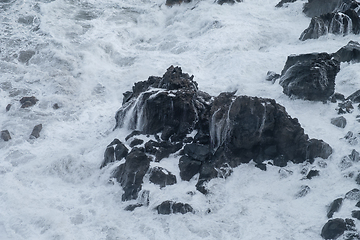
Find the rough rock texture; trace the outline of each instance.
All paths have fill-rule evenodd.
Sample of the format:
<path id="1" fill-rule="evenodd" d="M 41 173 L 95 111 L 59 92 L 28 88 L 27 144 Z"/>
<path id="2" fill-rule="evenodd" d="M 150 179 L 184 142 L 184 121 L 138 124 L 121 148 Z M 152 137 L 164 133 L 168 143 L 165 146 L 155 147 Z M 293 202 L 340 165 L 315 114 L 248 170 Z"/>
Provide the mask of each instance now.
<path id="1" fill-rule="evenodd" d="M 351 33 L 356 34 L 360 34 L 360 18 L 354 10 L 350 9 L 344 12 L 328 13 L 317 17 L 313 17 L 308 28 L 304 30 L 300 37 L 302 41 L 309 39 L 316 39 L 320 37 L 329 33 L 339 35 L 346 35 Z"/>
<path id="2" fill-rule="evenodd" d="M 337 219 L 332 219 L 327 222 L 323 227 L 321 231 L 321 236 L 325 239 L 335 239 L 342 235 L 347 229 L 345 220 L 344 219 L 336 218 Z"/>
<path id="3" fill-rule="evenodd" d="M 172 201 L 165 201 L 156 207 L 156 209 L 158 212 L 158 214 L 162 214 L 166 215 L 174 213 L 179 213 L 184 214 L 190 212 L 194 212 L 193 208 L 188 204 L 174 202 Z"/>
<path id="4" fill-rule="evenodd" d="M 150 182 L 151 182 L 158 185 L 162 188 L 168 185 L 172 185 L 177 183 L 176 178 L 177 177 L 170 172 L 163 168 L 159 167 L 155 167 L 150 170 L 150 179 L 149 177 Z"/>
<path id="5" fill-rule="evenodd" d="M 340 11 L 345 11 L 349 9 L 355 9 L 358 4 L 356 1 L 352 0 L 310 0 L 303 6 L 303 11 L 307 16 L 312 18 L 318 16 L 329 13 Z"/>
<path id="6" fill-rule="evenodd" d="M 318 101 L 326 101 L 334 94 L 335 82 L 335 78 L 340 69 L 340 63 L 336 60 L 326 53 L 312 53 L 310 54 L 292 55 L 288 57 L 284 68 L 282 71 L 279 83 L 283 88 L 283 92 L 287 95 L 307 100 Z"/>
<path id="7" fill-rule="evenodd" d="M 292 3 L 298 1 L 296 0 L 282 0 L 274 7 L 283 7 L 284 5 L 284 4 L 288 3 Z"/>
<path id="8" fill-rule="evenodd" d="M 135 83 L 132 93 L 125 93 L 128 98 L 116 115 L 116 127 L 127 127 L 131 129 L 136 129 L 145 134 L 153 134 L 158 133 L 165 129 L 171 129 L 173 133 L 172 137 L 175 139 L 181 139 L 188 133 L 195 129 L 200 129 L 208 127 L 206 119 L 206 115 L 208 106 L 207 100 L 210 100 L 210 96 L 197 90 L 197 83 L 193 81 L 193 77 L 182 73 L 181 68 L 171 66 L 167 71 L 162 78 L 158 77 L 150 77 L 147 81 Z"/>
<path id="9" fill-rule="evenodd" d="M 142 150 L 137 148 L 133 148 L 131 152 L 127 155 L 125 163 L 120 165 L 113 173 L 113 177 L 116 178 L 123 188 L 124 192 L 122 196 L 122 200 L 125 201 L 138 198 L 138 194 L 142 187 L 143 179 L 149 168 L 150 164 L 150 159 Z"/>
<path id="10" fill-rule="evenodd" d="M 339 49 L 336 53 L 332 54 L 333 57 L 340 62 L 360 62 L 360 45 L 358 42 L 354 41 L 350 41 L 347 45 Z"/>
<path id="11" fill-rule="evenodd" d="M 11 136 L 8 130 L 2 130 L 1 133 L 0 137 L 5 141 L 9 141 L 11 138 Z"/>
<path id="12" fill-rule="evenodd" d="M 360 103 L 360 90 L 358 90 L 346 98 L 346 100 L 349 100 L 354 103 Z"/>
<path id="13" fill-rule="evenodd" d="M 345 127 L 347 123 L 346 118 L 345 118 L 342 116 L 334 118 L 331 119 L 331 124 L 332 124 L 340 128 L 345 128 Z"/>
<path id="14" fill-rule="evenodd" d="M 36 97 L 32 96 L 30 97 L 24 97 L 20 99 L 21 107 L 21 108 L 25 108 L 30 107 L 34 105 L 39 101 Z"/>

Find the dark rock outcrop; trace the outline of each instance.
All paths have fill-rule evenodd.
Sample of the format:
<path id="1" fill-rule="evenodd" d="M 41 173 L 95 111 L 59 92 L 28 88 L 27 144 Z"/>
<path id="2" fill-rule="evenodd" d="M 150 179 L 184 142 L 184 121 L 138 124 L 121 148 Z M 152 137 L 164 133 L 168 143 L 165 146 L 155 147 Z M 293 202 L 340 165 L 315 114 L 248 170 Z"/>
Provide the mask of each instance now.
<path id="1" fill-rule="evenodd" d="M 31 134 L 30 135 L 30 139 L 40 138 L 38 137 L 40 137 L 40 133 L 42 129 L 42 124 L 40 124 L 36 125 L 33 129 Z"/>
<path id="2" fill-rule="evenodd" d="M 107 147 L 104 153 L 104 159 L 100 167 L 100 169 L 112 162 L 118 161 L 126 157 L 128 153 L 128 148 L 118 139 L 114 139 Z M 114 145 L 116 145 L 115 147 L 114 149 Z"/>
<path id="3" fill-rule="evenodd" d="M 149 180 L 153 183 L 160 186 L 160 188 L 162 188 L 168 185 L 171 185 L 176 184 L 176 176 L 174 175 L 170 172 L 163 168 L 159 167 L 155 167 L 150 170 L 150 176 Z"/>
<path id="4" fill-rule="evenodd" d="M 166 3 L 164 3 L 168 6 L 179 5 L 183 3 L 189 3 L 192 1 L 190 0 L 166 0 Z"/>
<path id="5" fill-rule="evenodd" d="M 32 96 L 30 97 L 24 97 L 20 99 L 21 107 L 21 108 L 25 108 L 30 107 L 34 105 L 39 101 L 36 97 Z"/>
<path id="6" fill-rule="evenodd" d="M 296 0 L 282 0 L 274 7 L 283 7 L 284 5 L 284 4 L 288 3 L 292 3 L 298 1 Z"/>
<path id="7" fill-rule="evenodd" d="M 332 218 L 334 213 L 339 211 L 340 208 L 343 202 L 343 198 L 337 198 L 339 199 L 335 199 L 330 205 L 328 209 L 327 216 L 328 218 Z"/>
<path id="8" fill-rule="evenodd" d="M 358 42 L 354 41 L 350 41 L 347 45 L 341 48 L 336 52 L 333 54 L 332 55 L 334 58 L 340 62 L 360 62 L 360 45 Z"/>
<path id="9" fill-rule="evenodd" d="M 354 103 L 360 103 L 360 90 L 358 90 L 346 98 L 346 100 L 349 100 Z"/>
<path id="10" fill-rule="evenodd" d="M 188 204 L 181 203 L 170 201 L 165 201 L 156 207 L 156 209 L 158 212 L 158 214 L 162 214 L 166 215 L 178 213 L 185 214 L 189 212 L 193 213 L 194 211 L 192 207 Z"/>
<path id="11" fill-rule="evenodd" d="M 357 1 L 351 0 L 310 0 L 304 5 L 303 9 L 303 13 L 304 12 L 306 16 L 311 17 L 311 18 L 329 13 L 331 13 L 341 11 L 345 11 L 349 9 L 355 9 L 358 5 Z"/>
<path id="12" fill-rule="evenodd" d="M 284 68 L 282 71 L 279 83 L 283 88 L 283 92 L 287 95 L 307 100 L 318 101 L 326 101 L 334 94 L 335 82 L 335 78 L 340 69 L 340 63 L 336 60 L 326 53 L 312 53 L 310 54 L 292 55 L 288 57 Z"/>
<path id="13" fill-rule="evenodd" d="M 124 164 L 122 164 L 114 171 L 113 176 L 120 183 L 123 188 L 124 192 L 122 196 L 122 200 L 125 201 L 135 199 L 138 197 L 138 194 L 142 187 L 143 179 L 149 168 L 150 164 L 150 159 L 141 149 L 137 148 L 133 148 L 131 152 L 126 156 L 126 160 Z"/>
<path id="14" fill-rule="evenodd" d="M 318 170 L 310 170 L 306 177 L 308 179 L 312 179 L 312 178 L 320 175 Z"/>
<path id="15" fill-rule="evenodd" d="M 345 194 L 345 199 L 353 200 L 355 201 L 359 201 L 360 199 L 360 190 L 355 188 L 356 189 L 353 189 Z"/>
<path id="16" fill-rule="evenodd" d="M 302 41 L 309 39 L 316 39 L 320 37 L 329 33 L 339 35 L 358 34 L 360 33 L 360 18 L 354 10 L 350 9 L 344 12 L 328 13 L 317 17 L 313 17 L 308 28 L 304 30 L 300 37 Z"/>
<path id="17" fill-rule="evenodd" d="M 5 141 L 9 141 L 11 138 L 11 136 L 8 130 L 2 130 L 1 133 L 0 137 Z"/>

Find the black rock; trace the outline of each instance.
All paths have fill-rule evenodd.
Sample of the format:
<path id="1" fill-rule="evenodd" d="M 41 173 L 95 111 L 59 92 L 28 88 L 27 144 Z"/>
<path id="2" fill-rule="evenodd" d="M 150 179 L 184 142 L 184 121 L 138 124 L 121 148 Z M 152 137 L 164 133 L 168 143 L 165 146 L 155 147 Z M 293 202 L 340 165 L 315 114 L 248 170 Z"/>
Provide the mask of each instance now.
<path id="1" fill-rule="evenodd" d="M 122 200 L 125 201 L 135 199 L 138 197 L 138 194 L 142 187 L 143 179 L 149 168 L 150 164 L 150 159 L 145 153 L 142 149 L 137 148 L 133 148 L 131 152 L 126 156 L 126 163 L 122 164 L 114 171 L 113 176 L 120 183 L 123 188 L 124 192 L 122 196 Z"/>
<path id="2" fill-rule="evenodd" d="M 10 104 L 9 103 L 6 107 L 6 112 L 8 112 L 11 108 L 12 105 Z"/>
<path id="3" fill-rule="evenodd" d="M 170 172 L 163 168 L 159 167 L 155 167 L 150 170 L 150 174 L 149 181 L 160 186 L 160 188 L 162 188 L 168 185 L 171 185 L 176 184 L 176 176 L 174 175 Z"/>
<path id="4" fill-rule="evenodd" d="M 345 118 L 342 116 L 334 118 L 331 119 L 331 124 L 332 124 L 340 128 L 345 128 L 345 127 L 347 123 L 346 118 Z"/>
<path id="5" fill-rule="evenodd" d="M 338 50 L 336 53 L 332 54 L 334 58 L 340 62 L 360 62 L 360 45 L 358 42 L 354 41 L 350 41 L 347 45 Z"/>
<path id="6" fill-rule="evenodd" d="M 143 206 L 143 204 L 137 203 L 138 204 L 133 204 L 127 206 L 127 208 L 126 206 L 124 210 L 129 211 L 134 211 L 135 209 Z"/>
<path id="7" fill-rule="evenodd" d="M 303 41 L 309 39 L 316 39 L 320 37 L 329 33 L 340 35 L 346 35 L 351 33 L 356 34 L 360 34 L 360 18 L 354 10 L 350 9 L 344 12 L 328 13 L 317 17 L 313 17 L 308 28 L 304 30 L 299 39 Z"/>
<path id="8" fill-rule="evenodd" d="M 267 81 L 271 81 L 273 83 L 278 79 L 280 78 L 280 74 L 274 73 L 276 72 L 269 71 L 268 70 L 267 75 L 265 79 Z"/>
<path id="9" fill-rule="evenodd" d="M 354 148 L 349 156 L 350 159 L 355 162 L 359 162 L 360 160 L 360 156 L 359 152 L 357 152 Z"/>
<path id="10" fill-rule="evenodd" d="M 346 98 L 346 100 L 350 100 L 352 102 L 356 103 L 360 103 L 360 90 L 358 90 Z"/>
<path id="11" fill-rule="evenodd" d="M 339 11 L 345 11 L 349 9 L 356 9 L 357 5 L 359 4 L 355 1 L 351 0 L 309 0 L 304 6 L 303 11 L 307 16 L 312 18 L 318 16 L 329 13 L 331 13 Z"/>
<path id="12" fill-rule="evenodd" d="M 116 145 L 115 150 L 115 158 L 116 160 L 120 160 L 126 157 L 128 153 L 128 149 L 127 148 L 123 143 L 119 141 Z"/>
<path id="13" fill-rule="evenodd" d="M 167 215 L 175 213 L 179 213 L 184 214 L 189 212 L 194 213 L 194 211 L 192 207 L 188 204 L 181 203 L 177 203 L 172 201 L 165 201 L 156 207 L 156 209 L 158 212 L 158 214 L 162 214 Z"/>
<path id="14" fill-rule="evenodd" d="M 202 163 L 200 161 L 192 159 L 186 156 L 182 156 L 179 161 L 180 176 L 182 180 L 189 181 L 192 177 L 200 172 L 200 168 Z"/>
<path id="15" fill-rule="evenodd" d="M 335 239 L 342 235 L 347 229 L 347 228 L 346 224 L 344 220 L 339 218 L 335 218 L 337 219 L 332 219 L 327 222 L 323 227 L 321 232 L 321 236 L 325 239 Z"/>
<path id="16" fill-rule="evenodd" d="M 345 195 L 345 199 L 353 200 L 358 201 L 360 200 L 360 190 L 355 188 L 356 189 L 353 189 L 347 193 Z"/>
<path id="17" fill-rule="evenodd" d="M 328 209 L 327 216 L 328 218 L 332 218 L 334 213 L 339 211 L 340 208 L 342 204 L 343 200 L 343 198 L 337 198 L 339 199 L 335 199 L 330 205 Z"/>
<path id="18" fill-rule="evenodd" d="M 209 104 L 202 93 L 197 89 L 197 83 L 188 74 L 182 73 L 181 68 L 171 66 L 167 71 L 162 78 L 158 77 L 151 77 L 146 81 L 135 83 L 132 93 L 132 97 L 123 105 L 116 115 L 116 127 L 127 127 L 135 130 L 138 124 L 144 134 L 155 134 L 171 128 L 172 141 L 181 140 L 194 129 L 209 129 L 206 124 L 208 117 Z"/>
<path id="19" fill-rule="evenodd" d="M 266 171 L 267 169 L 267 168 L 266 164 L 262 163 L 256 163 L 255 166 L 256 167 L 263 171 Z"/>
<path id="20" fill-rule="evenodd" d="M 307 100 L 318 101 L 326 101 L 334 94 L 335 82 L 335 78 L 340 69 L 340 63 L 334 59 L 327 53 L 310 53 L 312 54 L 293 55 L 289 56 L 283 69 L 279 83 L 283 87 L 283 91 L 286 95 Z"/>
<path id="21" fill-rule="evenodd" d="M 233 4 L 237 2 L 242 2 L 242 0 L 217 0 L 217 3 L 221 5 L 225 3 L 232 4 Z"/>
<path id="22" fill-rule="evenodd" d="M 319 171 L 317 170 L 310 170 L 306 177 L 307 179 L 311 179 L 316 176 L 319 176 Z"/>
<path id="23" fill-rule="evenodd" d="M 42 124 L 39 124 L 34 127 L 30 136 L 30 140 L 31 139 L 39 138 L 40 137 L 40 133 L 42 129 Z"/>
<path id="24" fill-rule="evenodd" d="M 57 103 L 56 102 L 53 106 L 53 110 L 54 109 L 56 110 L 60 108 L 59 104 Z"/>
<path id="25" fill-rule="evenodd" d="M 282 0 L 274 7 L 283 7 L 285 3 L 292 3 L 298 1 L 296 0 Z"/>
<path id="26" fill-rule="evenodd" d="M 185 145 L 184 150 L 184 154 L 189 157 L 195 160 L 202 162 L 210 159 L 211 154 L 209 145 L 205 145 L 194 143 L 190 144 Z"/>
<path id="27" fill-rule="evenodd" d="M 170 155 L 180 150 L 183 146 L 183 144 L 181 143 L 174 143 L 166 141 L 160 142 L 158 142 L 151 140 L 146 143 L 145 144 L 145 151 L 150 154 L 155 155 L 155 161 L 158 162 L 165 158 L 169 157 Z"/>
<path id="28" fill-rule="evenodd" d="M 104 154 L 104 159 L 100 167 L 100 169 L 104 167 L 108 164 L 115 161 L 115 157 L 114 155 L 115 151 L 113 146 L 108 146 L 105 151 Z"/>
<path id="29" fill-rule="evenodd" d="M 38 101 L 39 101 L 36 97 L 32 96 L 30 97 L 24 97 L 20 99 L 21 107 L 21 108 L 25 108 L 30 107 L 36 104 L 37 102 Z"/>
<path id="30" fill-rule="evenodd" d="M 351 217 L 352 215 L 352 217 L 357 219 L 360 220 L 360 211 L 359 210 L 356 210 L 352 211 Z"/>
<path id="31" fill-rule="evenodd" d="M 3 139 L 5 141 L 9 141 L 11 138 L 10 134 L 8 130 L 2 130 L 1 133 L 1 139 Z"/>
<path id="32" fill-rule="evenodd" d="M 166 0 L 166 3 L 164 3 L 168 6 L 179 5 L 183 3 L 189 3 L 192 1 L 190 0 Z"/>
<path id="33" fill-rule="evenodd" d="M 141 131 L 133 130 L 135 131 L 132 131 L 129 135 L 125 137 L 125 141 L 126 141 L 135 136 L 137 136 L 141 134 Z"/>
<path id="34" fill-rule="evenodd" d="M 352 101 L 350 100 L 345 100 L 344 102 L 338 103 L 338 114 L 352 113 L 350 112 L 352 112 L 354 108 L 352 104 Z"/>
<path id="35" fill-rule="evenodd" d="M 129 145 L 132 149 L 134 146 L 141 145 L 144 141 L 145 140 L 135 138 Z"/>

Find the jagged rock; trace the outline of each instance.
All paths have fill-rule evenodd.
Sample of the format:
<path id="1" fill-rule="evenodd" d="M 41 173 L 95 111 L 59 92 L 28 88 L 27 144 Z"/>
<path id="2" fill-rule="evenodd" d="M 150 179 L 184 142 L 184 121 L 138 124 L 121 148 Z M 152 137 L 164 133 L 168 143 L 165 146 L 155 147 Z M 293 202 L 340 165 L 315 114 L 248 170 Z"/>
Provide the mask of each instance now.
<path id="1" fill-rule="evenodd" d="M 351 100 L 345 100 L 344 102 L 338 103 L 338 114 L 342 114 L 349 113 L 353 112 L 354 108 L 352 104 Z"/>
<path id="2" fill-rule="evenodd" d="M 9 103 L 6 107 L 6 112 L 8 112 L 11 108 L 12 105 L 10 104 Z"/>
<path id="3" fill-rule="evenodd" d="M 302 186 L 301 186 L 300 190 L 296 193 L 295 197 L 298 198 L 305 197 L 310 191 L 311 190 L 309 186 L 305 185 L 304 185 Z"/>
<path id="4" fill-rule="evenodd" d="M 36 97 L 32 96 L 30 97 L 24 97 L 20 99 L 21 107 L 21 108 L 25 108 L 30 107 L 36 104 L 37 102 L 38 101 L 39 101 Z"/>
<path id="5" fill-rule="evenodd" d="M 346 100 L 350 100 L 352 102 L 356 103 L 360 103 L 360 90 L 358 90 L 346 98 Z"/>
<path id="6" fill-rule="evenodd" d="M 311 179 L 316 176 L 319 176 L 319 171 L 317 170 L 310 170 L 306 177 L 307 179 Z"/>
<path id="7" fill-rule="evenodd" d="M 158 162 L 165 158 L 169 157 L 169 155 L 178 151 L 182 148 L 183 144 L 181 143 L 172 143 L 167 141 L 159 142 L 158 142 L 151 140 L 146 143 L 145 144 L 145 151 L 150 154 L 155 155 L 155 161 Z"/>
<path id="8" fill-rule="evenodd" d="M 18 59 L 19 62 L 27 64 L 29 61 L 33 56 L 34 54 L 35 56 L 35 51 L 31 50 L 26 50 L 28 51 L 20 51 Z"/>
<path id="9" fill-rule="evenodd" d="M 217 3 L 221 5 L 225 3 L 232 4 L 233 4 L 237 2 L 242 2 L 242 0 L 217 0 Z"/>
<path id="10" fill-rule="evenodd" d="M 275 83 L 276 80 L 280 78 L 280 74 L 274 73 L 276 72 L 269 71 L 268 70 L 267 75 L 265 79 L 267 81 L 272 81 L 270 82 Z"/>
<path id="11" fill-rule="evenodd" d="M 256 167 L 263 171 L 266 171 L 267 169 L 267 168 L 266 164 L 262 163 L 256 163 L 255 166 Z"/>
<path id="12" fill-rule="evenodd" d="M 332 97 L 331 102 L 336 103 L 338 101 L 345 101 L 345 96 L 342 94 L 338 93 L 334 93 L 334 95 Z"/>
<path id="13" fill-rule="evenodd" d="M 194 212 L 193 208 L 188 204 L 174 202 L 172 201 L 165 201 L 156 207 L 156 209 L 158 212 L 158 214 L 162 214 L 166 215 L 175 213 L 179 213 L 184 214 L 190 212 Z"/>
<path id="14" fill-rule="evenodd" d="M 134 211 L 135 209 L 143 206 L 143 204 L 137 203 L 138 204 L 133 204 L 127 206 L 127 208 L 126 206 L 124 210 L 129 211 Z"/>
<path id="15" fill-rule="evenodd" d="M 141 135 L 141 131 L 133 130 L 135 131 L 132 131 L 129 135 L 125 137 L 125 141 L 127 141 L 131 138 L 135 136 Z"/>
<path id="16" fill-rule="evenodd" d="M 345 195 L 345 199 L 353 200 L 355 201 L 359 201 L 360 199 L 360 190 L 355 188 L 356 189 L 353 189 L 347 193 Z"/>
<path id="17" fill-rule="evenodd" d="M 356 210 L 352 211 L 351 217 L 352 215 L 352 217 L 357 219 L 360 220 L 360 211 L 359 210 Z"/>
<path id="18" fill-rule="evenodd" d="M 168 6 L 172 6 L 178 4 L 176 5 L 180 5 L 182 3 L 189 3 L 192 1 L 190 0 L 166 0 L 166 3 L 164 3 Z"/>
<path id="19" fill-rule="evenodd" d="M 211 154 L 209 145 L 205 145 L 194 143 L 190 144 L 185 145 L 184 150 L 185 151 L 183 151 L 185 155 L 193 159 L 198 161 L 203 162 L 210 159 Z"/>
<path id="20" fill-rule="evenodd" d="M 279 83 L 283 88 L 283 92 L 287 95 L 307 100 L 318 101 L 326 101 L 333 95 L 335 86 L 335 78 L 340 69 L 340 63 L 334 59 L 327 53 L 310 53 L 312 54 L 293 55 L 289 56 L 287 60 L 284 68 L 282 71 Z"/>
<path id="21" fill-rule="evenodd" d="M 133 139 L 129 145 L 132 149 L 134 146 L 135 146 L 143 144 L 144 140 L 135 138 L 134 141 Z"/>
<path id="22" fill-rule="evenodd" d="M 347 231 L 346 222 L 343 220 L 345 219 L 335 218 L 337 219 L 332 219 L 327 222 L 323 227 L 321 231 L 321 236 L 325 239 L 335 239 L 342 235 L 345 231 L 346 229 Z"/>
<path id="23" fill-rule="evenodd" d="M 30 136 L 30 140 L 31 139 L 39 138 L 40 137 L 40 133 L 42 129 L 42 124 L 39 124 L 34 127 Z"/>
<path id="24" fill-rule="evenodd" d="M 104 154 L 104 159 L 100 167 L 100 169 L 104 167 L 108 164 L 115 161 L 115 150 L 113 146 L 108 146 L 105 151 Z"/>
<path id="25" fill-rule="evenodd" d="M 337 198 L 339 199 L 335 199 L 330 205 L 328 209 L 327 216 L 328 218 L 332 218 L 334 213 L 339 211 L 340 208 L 342 204 L 343 200 L 343 198 Z"/>
<path id="26" fill-rule="evenodd" d="M 120 183 L 123 188 L 124 192 L 122 196 L 122 200 L 125 201 L 135 199 L 138 197 L 138 194 L 142 187 L 143 179 L 149 168 L 150 164 L 150 159 L 145 153 L 142 149 L 137 148 L 133 148 L 130 153 L 126 156 L 126 160 L 124 164 L 122 164 L 114 171 L 113 176 Z"/>
<path id="27" fill-rule="evenodd" d="M 331 124 L 335 125 L 337 127 L 341 128 L 345 128 L 345 127 L 347 123 L 346 118 L 345 118 L 342 116 L 334 118 L 331 119 Z"/>
<path id="28" fill-rule="evenodd" d="M 358 42 L 354 41 L 350 41 L 347 45 L 339 49 L 336 53 L 332 54 L 334 58 L 340 62 L 360 62 L 360 45 Z"/>
<path id="29" fill-rule="evenodd" d="M 288 3 L 292 3 L 298 1 L 296 0 L 282 0 L 274 7 L 283 7 L 284 5 L 284 4 Z"/>
<path id="30" fill-rule="evenodd" d="M 182 156 L 179 160 L 179 162 L 180 176 L 182 180 L 189 181 L 192 177 L 200 172 L 201 164 L 203 163 L 199 162 L 201 161 L 195 160 L 186 156 Z"/>
<path id="31" fill-rule="evenodd" d="M 182 73 L 181 68 L 171 66 L 163 76 L 162 78 L 158 77 L 151 77 L 146 81 L 135 83 L 131 96 L 123 105 L 116 115 L 116 127 L 126 127 L 139 130 L 145 134 L 155 134 L 160 132 L 169 127 L 173 129 L 174 135 L 172 140 L 180 139 L 184 137 L 194 129 L 207 129 L 206 120 L 208 116 L 209 105 L 207 96 L 198 91 L 196 82 L 188 74 Z"/>
<path id="32" fill-rule="evenodd" d="M 304 30 L 299 39 L 303 41 L 309 39 L 316 39 L 320 37 L 329 33 L 339 35 L 346 35 L 351 33 L 356 34 L 360 34 L 360 18 L 354 10 L 350 9 L 344 12 L 328 13 L 317 17 L 313 17 L 308 28 Z"/>
<path id="33" fill-rule="evenodd" d="M 171 185 L 176 184 L 176 176 L 174 175 L 170 172 L 163 168 L 159 167 L 155 167 L 150 170 L 150 174 L 149 181 L 160 186 L 160 188 L 162 188 L 168 185 Z"/>
<path id="34" fill-rule="evenodd" d="M 359 152 L 357 152 L 354 148 L 349 156 L 350 159 L 355 162 L 359 162 L 360 160 L 360 156 Z"/>
<path id="35" fill-rule="evenodd" d="M 312 18 L 318 16 L 329 13 L 331 13 L 339 11 L 345 11 L 349 9 L 356 9 L 357 5 L 359 4 L 355 1 L 351 0 L 309 0 L 304 6 L 303 11 L 307 16 Z"/>
<path id="36" fill-rule="evenodd" d="M 3 139 L 5 141 L 9 141 L 11 138 L 11 136 L 8 130 L 2 130 L 1 133 L 1 139 Z"/>

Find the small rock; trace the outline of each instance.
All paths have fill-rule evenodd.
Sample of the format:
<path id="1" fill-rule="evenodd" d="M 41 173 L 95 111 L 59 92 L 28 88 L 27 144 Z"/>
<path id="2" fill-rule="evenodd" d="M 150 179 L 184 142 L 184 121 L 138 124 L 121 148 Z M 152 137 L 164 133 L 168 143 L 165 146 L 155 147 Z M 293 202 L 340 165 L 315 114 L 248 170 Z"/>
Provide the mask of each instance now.
<path id="1" fill-rule="evenodd" d="M 105 151 L 104 154 L 104 158 L 103 162 L 100 167 L 100 169 L 101 169 L 107 165 L 108 164 L 115 161 L 114 153 L 115 151 L 113 146 L 108 146 Z"/>
<path id="2" fill-rule="evenodd" d="M 274 7 L 279 7 L 277 8 L 281 7 L 285 6 L 283 5 L 287 3 L 292 3 L 296 1 L 297 0 L 282 0 Z"/>
<path id="3" fill-rule="evenodd" d="M 8 130 L 5 130 L 1 131 L 1 139 L 4 139 L 2 140 L 7 141 L 11 139 L 11 138 L 10 134 Z"/>
<path id="4" fill-rule="evenodd" d="M 190 212 L 194 212 L 193 208 L 188 204 L 181 203 L 177 203 L 172 201 L 165 201 L 156 207 L 156 209 L 158 212 L 158 214 L 162 214 L 167 215 L 174 213 L 179 213 L 184 214 Z"/>
<path id="5" fill-rule="evenodd" d="M 53 106 L 53 110 L 54 109 L 56 110 L 60 108 L 59 104 L 57 103 L 56 102 Z"/>
<path id="6" fill-rule="evenodd" d="M 262 170 L 262 171 L 266 171 L 267 169 L 266 164 L 262 163 L 259 163 L 255 164 L 255 166 L 256 167 Z"/>
<path id="7" fill-rule="evenodd" d="M 159 167 L 155 167 L 150 170 L 150 179 L 149 177 L 150 182 L 151 182 L 160 186 L 160 188 L 162 188 L 168 185 L 172 185 L 176 184 L 176 176 L 174 175 L 170 172 L 163 168 Z"/>
<path id="8" fill-rule="evenodd" d="M 351 217 L 352 215 L 352 217 L 357 219 L 360 220 L 360 211 L 359 210 L 356 210 L 352 211 Z"/>
<path id="9" fill-rule="evenodd" d="M 353 200 L 358 201 L 360 200 L 360 190 L 355 188 L 356 189 L 353 189 L 347 193 L 345 195 L 345 199 Z"/>
<path id="10" fill-rule="evenodd" d="M 40 137 L 40 133 L 42 129 L 42 124 L 40 124 L 36 125 L 33 129 L 32 134 L 31 132 L 30 139 L 40 138 L 38 137 Z"/>
<path id="11" fill-rule="evenodd" d="M 19 62 L 28 64 L 29 60 L 33 57 L 34 54 L 35 56 L 35 51 L 29 50 L 25 51 L 20 51 L 19 56 L 18 58 Z"/>
<path id="12" fill-rule="evenodd" d="M 349 156 L 350 159 L 355 162 L 359 162 L 360 160 L 360 156 L 359 152 L 357 152 L 354 148 Z"/>
<path id="13" fill-rule="evenodd" d="M 330 205 L 328 209 L 327 217 L 330 218 L 332 218 L 334 213 L 339 211 L 340 208 L 342 204 L 343 200 L 343 198 L 337 198 L 339 199 L 335 199 Z"/>
<path id="14" fill-rule="evenodd" d="M 126 135 L 125 141 L 129 140 L 131 137 L 136 136 L 141 134 L 141 131 L 133 130 L 135 131 L 132 131 L 127 137 Z"/>
<path id="15" fill-rule="evenodd" d="M 21 108 L 25 108 L 30 107 L 34 105 L 39 101 L 36 97 L 32 96 L 30 97 L 24 97 L 20 99 L 21 107 Z"/>
<path id="16" fill-rule="evenodd" d="M 311 179 L 316 176 L 319 176 L 319 171 L 317 170 L 310 170 L 306 177 L 307 179 Z"/>
<path id="17" fill-rule="evenodd" d="M 9 103 L 6 107 L 6 111 L 7 113 L 10 109 L 12 105 L 10 104 Z"/>
<path id="18" fill-rule="evenodd" d="M 306 185 L 302 185 L 304 186 L 301 186 L 301 188 L 295 196 L 297 198 L 305 197 L 310 191 L 310 187 Z"/>
<path id="19" fill-rule="evenodd" d="M 341 128 L 345 128 L 345 127 L 347 123 L 346 119 L 342 116 L 339 117 L 335 118 L 333 118 L 331 119 L 331 123 L 336 126 Z"/>
<path id="20" fill-rule="evenodd" d="M 276 72 L 269 71 L 268 70 L 267 75 L 265 79 L 267 81 L 272 81 L 270 82 L 275 83 L 277 79 L 281 78 L 280 77 L 280 74 L 274 73 Z"/>
<path id="21" fill-rule="evenodd" d="M 141 145 L 144 141 L 141 139 L 139 139 L 135 138 L 132 142 L 131 140 L 130 147 L 133 148 L 134 146 Z"/>
<path id="22" fill-rule="evenodd" d="M 133 204 L 127 206 L 127 208 L 126 206 L 124 210 L 129 211 L 134 211 L 135 209 L 143 206 L 143 204 L 137 203 L 138 204 Z"/>

